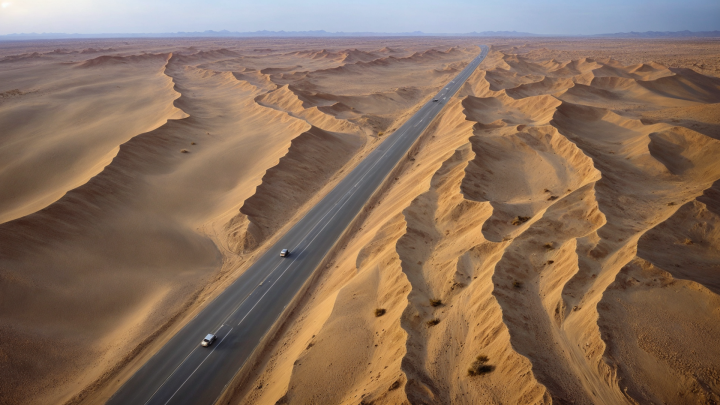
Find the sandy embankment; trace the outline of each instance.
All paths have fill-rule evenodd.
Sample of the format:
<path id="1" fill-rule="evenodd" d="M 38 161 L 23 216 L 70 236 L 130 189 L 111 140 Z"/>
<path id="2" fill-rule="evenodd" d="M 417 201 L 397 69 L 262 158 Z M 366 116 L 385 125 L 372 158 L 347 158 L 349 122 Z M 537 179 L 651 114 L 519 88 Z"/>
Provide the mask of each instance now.
<path id="1" fill-rule="evenodd" d="M 298 44 L 279 42 L 270 52 L 249 41 L 236 41 L 221 49 L 211 43 L 194 44 L 137 41 L 114 48 L 60 49 L 5 57 L 0 64 L 1 84 L 0 119 L 3 124 L 0 179 L 0 337 L 0 403 L 101 402 L 183 321 L 244 270 L 258 250 L 321 195 L 346 170 L 399 124 L 475 55 L 477 48 L 462 49 L 410 43 L 407 48 L 372 48 L 298 51 Z"/>
<path id="2" fill-rule="evenodd" d="M 720 133 L 717 125 L 720 79 L 648 62 L 627 66 L 610 59 L 557 60 L 540 57 L 540 51 L 526 57 L 495 48 L 402 166 L 402 171 L 366 215 L 271 344 L 260 368 L 236 390 L 230 403 L 335 403 L 339 404 L 452 403 L 711 403 L 720 401 L 720 317 L 719 235 Z M 467 372 L 479 356 L 486 356 L 487 373 L 474 377 Z"/>

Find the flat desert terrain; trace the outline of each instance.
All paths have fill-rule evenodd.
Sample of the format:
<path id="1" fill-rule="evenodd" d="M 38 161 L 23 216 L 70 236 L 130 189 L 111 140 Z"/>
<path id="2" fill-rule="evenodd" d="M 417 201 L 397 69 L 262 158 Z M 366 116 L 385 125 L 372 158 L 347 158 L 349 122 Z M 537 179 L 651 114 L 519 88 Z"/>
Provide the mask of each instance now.
<path id="1" fill-rule="evenodd" d="M 480 52 L 479 44 L 489 45 L 492 51 L 372 199 L 277 332 L 259 348 L 259 355 L 237 375 L 222 403 L 232 404 L 675 404 L 720 403 L 720 40 L 602 40 L 600 39 L 409 38 L 171 39 L 17 41 L 0 43 L 0 404 L 103 403 L 165 341 L 247 268 L 257 256 Z"/>

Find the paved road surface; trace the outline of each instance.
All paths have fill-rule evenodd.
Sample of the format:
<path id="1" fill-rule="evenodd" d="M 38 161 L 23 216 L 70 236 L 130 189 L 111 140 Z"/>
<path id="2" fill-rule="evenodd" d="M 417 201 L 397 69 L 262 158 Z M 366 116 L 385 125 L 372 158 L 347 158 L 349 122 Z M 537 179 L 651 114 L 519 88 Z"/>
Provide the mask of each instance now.
<path id="1" fill-rule="evenodd" d="M 437 102 L 430 101 L 372 152 L 253 265 L 229 287 L 183 328 L 115 393 L 108 404 L 158 405 L 171 404 L 213 404 L 237 371 L 241 368 L 256 346 L 317 267 L 322 259 L 382 182 L 444 106 L 488 54 L 488 47 L 482 46 L 482 52 L 436 96 Z M 216 334 L 219 339 L 210 347 L 201 347 L 200 342 L 208 332 Z M 290 248 L 291 256 L 284 258 L 278 255 L 282 248 Z"/>

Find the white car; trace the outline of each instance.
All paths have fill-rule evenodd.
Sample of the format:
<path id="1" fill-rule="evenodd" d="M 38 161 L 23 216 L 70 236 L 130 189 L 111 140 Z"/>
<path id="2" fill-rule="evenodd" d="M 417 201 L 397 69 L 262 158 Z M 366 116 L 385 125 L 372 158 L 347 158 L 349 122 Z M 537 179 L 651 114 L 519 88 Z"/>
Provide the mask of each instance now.
<path id="1" fill-rule="evenodd" d="M 217 338 L 218 337 L 212 334 L 208 334 L 203 340 L 201 343 L 201 344 L 203 347 L 207 347 L 211 345 Z"/>
<path id="2" fill-rule="evenodd" d="M 289 256 L 289 250 L 287 249 L 282 249 L 280 253 L 281 258 L 282 257 L 286 257 Z"/>

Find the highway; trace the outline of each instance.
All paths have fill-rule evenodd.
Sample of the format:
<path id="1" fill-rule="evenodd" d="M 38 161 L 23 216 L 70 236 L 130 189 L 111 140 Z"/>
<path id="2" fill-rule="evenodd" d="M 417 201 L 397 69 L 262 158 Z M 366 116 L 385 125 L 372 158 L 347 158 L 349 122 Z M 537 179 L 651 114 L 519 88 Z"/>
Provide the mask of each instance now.
<path id="1" fill-rule="evenodd" d="M 177 404 L 213 404 L 236 373 L 243 365 L 258 344 L 319 265 L 321 261 L 368 200 L 450 99 L 485 58 L 489 50 L 487 46 L 481 46 L 482 52 L 434 97 L 438 102 L 428 101 L 405 123 L 386 139 L 336 185 L 333 189 L 233 283 L 178 332 L 111 397 L 107 404 L 139 404 L 154 405 Z M 209 332 L 218 336 L 217 341 L 209 347 L 203 347 L 199 344 Z M 291 250 L 289 257 L 279 257 L 279 251 L 284 248 Z"/>

